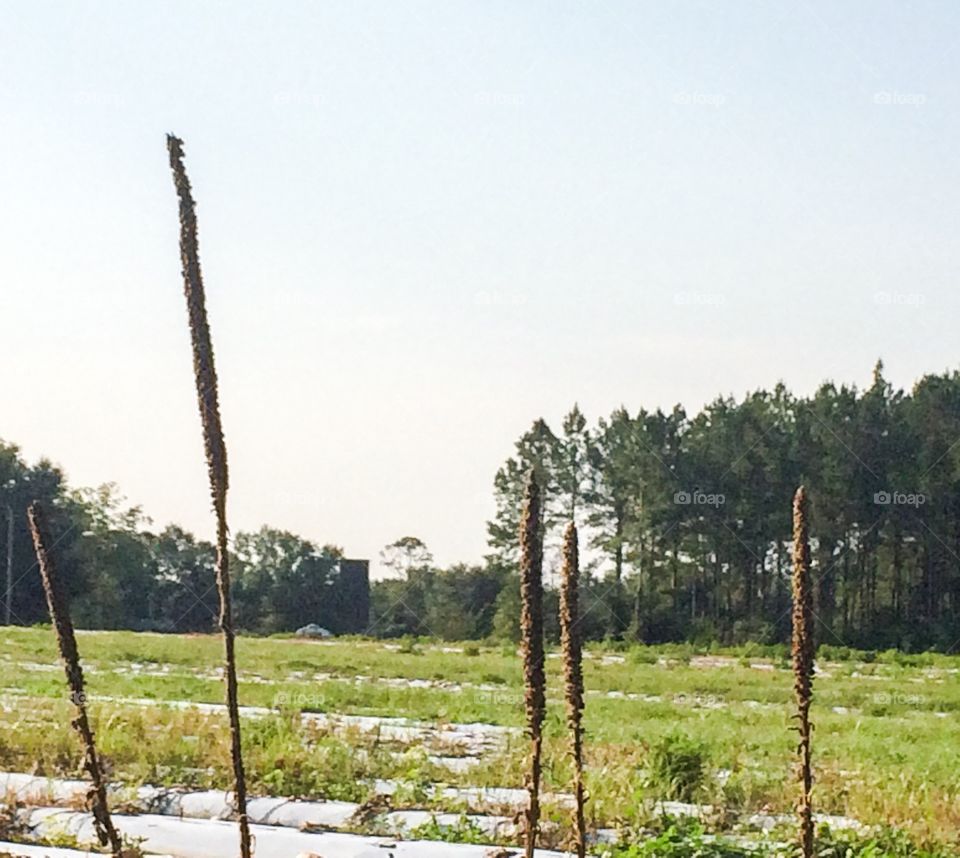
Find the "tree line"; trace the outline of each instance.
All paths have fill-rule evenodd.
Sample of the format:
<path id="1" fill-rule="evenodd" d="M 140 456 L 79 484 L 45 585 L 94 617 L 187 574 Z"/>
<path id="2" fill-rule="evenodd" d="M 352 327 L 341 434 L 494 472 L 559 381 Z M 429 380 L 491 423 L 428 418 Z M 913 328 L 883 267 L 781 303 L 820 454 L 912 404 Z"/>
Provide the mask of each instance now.
<path id="1" fill-rule="evenodd" d="M 139 507 L 127 507 L 112 484 L 95 489 L 73 489 L 67 483 L 61 470 L 46 460 L 28 466 L 15 445 L 0 441 L 0 557 L 4 571 L 0 586 L 4 622 L 27 625 L 49 621 L 25 511 L 34 499 L 48 510 L 59 572 L 68 590 L 74 621 L 79 627 L 211 633 L 216 627 L 218 600 L 215 583 L 215 546 L 173 524 L 156 533 Z M 350 614 L 344 602 L 353 596 L 338 582 L 341 549 L 331 545 L 318 546 L 292 533 L 264 526 L 258 532 L 238 532 L 233 539 L 231 559 L 235 565 L 234 604 L 238 626 L 250 632 L 264 634 L 294 630 L 313 621 L 336 633 L 347 630 L 342 619 Z"/>
<path id="2" fill-rule="evenodd" d="M 816 637 L 820 642 L 865 648 L 954 649 L 960 640 L 960 373 L 923 376 L 909 393 L 892 388 L 878 362 L 869 388 L 824 383 L 811 397 L 795 397 L 781 384 L 737 400 L 720 397 L 696 413 L 618 409 L 592 427 L 575 405 L 556 432 L 540 419 L 517 441 L 516 452 L 495 475 L 497 514 L 488 527 L 492 556 L 504 564 L 516 563 L 516 536 L 524 473 L 534 467 L 545 495 L 544 538 L 555 554 L 564 521 L 573 520 L 591 535 L 593 583 L 585 596 L 585 612 L 602 615 L 607 634 L 651 641 L 785 642 L 789 640 L 791 497 L 798 485 L 805 485 L 810 495 Z"/>
<path id="3" fill-rule="evenodd" d="M 798 484 L 806 485 L 812 502 L 810 523 L 816 635 L 820 642 L 865 648 L 955 649 L 960 634 L 960 373 L 923 376 L 909 393 L 892 388 L 878 362 L 869 388 L 825 383 L 810 397 L 793 396 L 782 384 L 741 398 L 719 397 L 698 412 L 618 409 L 591 424 L 575 405 L 555 430 L 544 419 L 536 419 L 494 477 L 495 516 L 488 524 L 489 553 L 482 563 L 439 568 L 421 539 L 405 536 L 383 549 L 382 562 L 394 574 L 372 584 L 369 633 L 382 636 L 422 635 L 449 639 L 518 638 L 519 630 L 518 532 L 524 480 L 532 467 L 542 489 L 546 577 L 545 629 L 556 640 L 561 529 L 572 519 L 583 534 L 582 629 L 585 637 L 662 641 L 787 643 L 790 636 L 791 497 Z M 25 509 L 35 497 L 52 508 L 61 564 L 72 591 L 78 624 L 90 627 L 212 631 L 216 612 L 214 546 L 173 525 L 155 534 L 140 509 L 125 507 L 113 488 L 71 490 L 58 469 L 45 460 L 28 467 L 14 445 L 0 443 L 0 520 L 10 527 L 0 527 L 1 563 L 9 546 L 17 579 L 10 604 L 11 622 L 35 623 L 46 616 L 37 574 L 23 574 L 32 563 Z M 286 632 L 312 621 L 339 633 L 347 595 L 336 581 L 341 549 L 267 527 L 233 538 L 237 626 L 252 633 Z"/>

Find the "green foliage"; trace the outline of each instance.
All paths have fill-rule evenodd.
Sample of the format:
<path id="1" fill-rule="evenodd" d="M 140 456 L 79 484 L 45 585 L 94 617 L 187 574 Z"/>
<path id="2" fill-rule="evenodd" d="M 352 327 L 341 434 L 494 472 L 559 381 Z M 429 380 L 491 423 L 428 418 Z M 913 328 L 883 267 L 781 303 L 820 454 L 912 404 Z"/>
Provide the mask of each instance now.
<path id="1" fill-rule="evenodd" d="M 476 765 L 459 773 L 438 767 L 432 756 L 453 751 L 446 742 L 406 747 L 382 735 L 336 732 L 297 723 L 300 710 L 406 717 L 432 723 L 489 723 L 523 729 L 522 674 L 514 648 L 484 647 L 476 656 L 420 639 L 416 658 L 399 651 L 393 642 L 357 639 L 316 642 L 244 637 L 237 638 L 241 703 L 276 709 L 275 717 L 246 719 L 244 752 L 252 794 L 367 800 L 378 778 L 402 782 L 393 805 L 459 812 L 430 785 L 523 787 L 528 746 L 518 731 L 503 752 L 487 752 Z M 666 776 L 666 789 L 649 778 L 654 752 L 672 734 L 690 735 L 705 746 L 703 786 L 694 797 L 741 821 L 762 810 L 792 816 L 797 794 L 787 779 L 795 747 L 786 729 L 792 696 L 791 673 L 759 655 L 740 665 L 740 649 L 719 649 L 706 657 L 689 645 L 632 647 L 622 654 L 591 644 L 585 658 L 588 808 L 594 825 L 637 830 L 630 843 L 642 844 L 641 827 L 661 824 L 656 800 L 669 798 L 673 778 Z M 870 682 L 863 679 L 859 662 L 826 664 L 814 707 L 818 756 L 818 808 L 873 824 L 885 822 L 910 831 L 916 842 L 950 840 L 958 829 L 957 769 L 950 749 L 960 745 L 960 683 L 955 681 L 960 657 L 924 653 L 921 666 L 898 665 L 880 652 Z M 146 635 L 127 632 L 84 633 L 82 643 L 97 739 L 115 782 L 228 789 L 229 743 L 223 715 L 171 708 L 140 708 L 120 700 L 223 702 L 222 681 L 210 669 L 223 651 L 216 635 Z M 70 709 L 60 673 L 30 668 L 56 660 L 56 645 L 48 629 L 0 629 L 0 687 L 19 689 L 0 716 L 0 769 L 74 777 L 82 755 L 69 726 Z M 561 702 L 561 659 L 547 658 L 548 708 L 544 754 L 544 789 L 547 794 L 569 791 L 570 763 Z M 545 819 L 569 822 L 569 808 L 544 806 Z M 676 655 L 693 656 L 687 666 Z M 403 679 L 422 681 L 405 688 Z"/>
<path id="2" fill-rule="evenodd" d="M 410 634 L 458 641 L 485 639 L 494 631 L 494 617 L 496 602 L 504 583 L 504 574 L 495 568 L 457 564 L 447 569 L 415 568 L 405 573 L 405 577 L 379 580 L 372 584 L 371 629 L 382 637 L 398 637 Z"/>
<path id="3" fill-rule="evenodd" d="M 310 623 L 316 623 L 335 632 L 344 631 L 342 595 L 337 585 L 339 550 L 328 546 L 319 549 L 312 543 L 286 531 L 265 527 L 255 533 L 239 533 L 234 541 L 234 598 L 237 624 L 244 629 L 264 633 L 280 630 L 292 630 Z"/>
<path id="4" fill-rule="evenodd" d="M 421 651 L 417 644 L 417 640 L 413 635 L 408 635 L 402 638 L 397 652 L 407 655 L 417 655 L 421 654 Z"/>
<path id="5" fill-rule="evenodd" d="M 692 801 L 704 783 L 709 755 L 707 746 L 702 742 L 682 733 L 674 732 L 663 737 L 653 750 L 651 756 L 650 776 L 651 784 L 656 787 L 664 798 L 685 801 Z"/>
<path id="6" fill-rule="evenodd" d="M 676 823 L 657 836 L 645 839 L 641 843 L 611 848 L 600 853 L 602 858 L 772 858 L 773 853 L 762 847 L 740 845 L 727 838 L 719 838 L 706 834 L 701 826 L 695 823 Z"/>
<path id="7" fill-rule="evenodd" d="M 600 853 L 601 858 L 797 858 L 796 845 L 775 840 L 765 841 L 751 838 L 710 835 L 698 821 L 676 821 L 658 836 L 646 837 L 641 834 L 631 838 L 642 841 L 609 848 Z M 877 834 L 865 836 L 850 832 L 834 832 L 824 826 L 816 833 L 815 852 L 817 858 L 949 858 L 956 853 L 946 847 L 917 846 L 906 834 L 887 829 Z"/>
<path id="8" fill-rule="evenodd" d="M 635 648 L 630 651 L 630 661 L 635 664 L 650 665 L 658 664 L 659 657 L 655 652 L 645 648 Z"/>
<path id="9" fill-rule="evenodd" d="M 9 609 L 10 620 L 15 624 L 29 625 L 50 620 L 38 574 L 22 574 L 25 569 L 34 568 L 34 551 L 27 520 L 27 508 L 33 500 L 38 500 L 47 511 L 51 531 L 59 534 L 58 559 L 62 577 L 73 595 L 87 590 L 92 570 L 84 563 L 78 544 L 84 529 L 74 526 L 74 507 L 69 504 L 63 474 L 45 458 L 30 466 L 23 460 L 19 448 L 0 439 L 0 560 L 3 564 L 3 587 L 0 591 L 0 617 L 5 617 Z M 8 607 L 4 582 L 8 571 L 13 573 L 13 593 Z M 8 540 L 12 524 L 12 538 Z"/>
<path id="10" fill-rule="evenodd" d="M 44 459 L 31 467 L 22 460 L 18 448 L 0 441 L 0 557 L 6 566 L 8 547 L 14 570 L 29 570 L 34 552 L 26 524 L 26 506 L 35 498 L 48 510 L 57 564 L 70 589 L 73 620 L 81 628 L 206 632 L 214 629 L 218 610 L 214 546 L 173 525 L 156 534 L 149 530 L 150 521 L 138 507 L 130 507 L 111 483 L 95 489 L 70 489 L 59 471 Z M 337 581 L 339 550 L 325 545 L 322 549 L 290 533 L 265 527 L 256 533 L 237 533 L 232 560 L 234 605 L 238 624 L 254 632 L 290 631 L 314 621 L 336 632 L 343 631 L 344 597 Z M 15 574 L 10 610 L 11 621 L 26 625 L 45 620 L 48 614 L 37 574 Z M 6 594 L 0 589 L 0 620 L 6 612 Z M 13 517 L 13 542 L 8 546 L 8 523 Z"/>
<path id="11" fill-rule="evenodd" d="M 533 466 L 546 490 L 545 545 L 555 558 L 563 520 L 587 521 L 601 559 L 590 580 L 601 585 L 584 628 L 587 639 L 627 636 L 645 642 L 690 640 L 699 643 L 778 645 L 789 639 L 789 591 L 790 497 L 802 481 L 812 497 L 813 570 L 818 582 L 818 626 L 823 639 L 845 640 L 865 651 L 866 659 L 879 650 L 949 649 L 960 636 L 960 604 L 954 547 L 960 539 L 960 519 L 955 510 L 960 474 L 960 372 L 924 377 L 909 394 L 891 388 L 879 364 L 867 389 L 825 383 L 812 397 L 796 398 L 782 386 L 755 392 L 740 401 L 720 397 L 694 415 L 682 410 L 629 413 L 622 407 L 591 427 L 575 405 L 556 433 L 542 418 L 535 421 L 495 476 L 496 517 L 487 525 L 492 555 L 509 568 L 515 563 L 516 521 L 523 472 Z M 504 621 L 498 627 L 508 636 L 513 629 Z"/>
<path id="12" fill-rule="evenodd" d="M 619 409 L 591 424 L 575 405 L 555 430 L 544 419 L 536 419 L 494 477 L 495 514 L 488 524 L 490 555 L 482 565 L 437 568 L 424 542 L 409 535 L 385 547 L 383 558 L 396 575 L 372 584 L 370 629 L 388 639 L 408 634 L 453 640 L 518 640 L 517 534 L 523 475 L 533 467 L 544 497 L 545 569 L 556 563 L 562 525 L 572 517 L 593 539 L 584 552 L 593 565 L 582 578 L 584 639 L 657 643 L 688 641 L 704 651 L 716 644 L 747 647 L 740 655 L 776 658 L 769 649 L 789 640 L 789 499 L 801 479 L 810 491 L 820 637 L 846 646 L 821 647 L 820 659 L 884 663 L 951 647 L 960 636 L 960 578 L 953 549 L 960 541 L 956 500 L 960 477 L 960 372 L 926 376 L 908 393 L 891 388 L 879 365 L 867 389 L 825 383 L 812 396 L 796 397 L 780 385 L 735 399 L 719 397 L 697 413 Z M 78 626 L 169 631 L 211 631 L 216 621 L 212 546 L 174 525 L 156 534 L 139 509 L 127 505 L 112 486 L 74 491 L 50 462 L 26 463 L 15 445 L 0 442 L 0 562 L 10 541 L 14 568 L 24 568 L 32 553 L 25 517 L 26 504 L 35 497 L 52 510 L 59 565 L 71 587 Z M 240 628 L 269 635 L 313 622 L 340 633 L 350 597 L 337 579 L 338 548 L 313 543 L 281 529 L 266 528 L 234 538 L 234 600 Z M 10 619 L 25 626 L 44 619 L 45 609 L 36 575 L 16 576 Z M 547 588 L 544 619 L 548 639 L 556 640 L 555 593 Z M 14 521 L 13 540 L 7 539 L 7 521 Z"/>
<path id="13" fill-rule="evenodd" d="M 904 832 L 884 827 L 877 833 L 864 836 L 851 832 L 834 832 L 824 825 L 817 834 L 816 851 L 817 858 L 950 858 L 956 855 L 956 848 L 936 845 L 918 845 Z"/>
<path id="14" fill-rule="evenodd" d="M 416 839 L 439 841 L 453 843 L 476 844 L 485 844 L 490 842 L 490 838 L 476 823 L 465 815 L 461 815 L 453 825 L 440 824 L 435 815 L 427 822 L 413 829 L 411 836 Z"/>

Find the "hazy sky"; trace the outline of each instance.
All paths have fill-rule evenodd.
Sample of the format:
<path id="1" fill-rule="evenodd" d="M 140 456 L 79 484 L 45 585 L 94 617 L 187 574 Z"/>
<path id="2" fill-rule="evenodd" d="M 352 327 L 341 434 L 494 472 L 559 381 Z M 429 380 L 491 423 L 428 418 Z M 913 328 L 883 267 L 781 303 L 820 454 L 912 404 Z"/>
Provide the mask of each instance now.
<path id="1" fill-rule="evenodd" d="M 802 394 L 827 377 L 864 384 L 879 355 L 898 386 L 959 363 L 960 9 L 954 2 L 407 2 L 232 3 L 0 3 L 0 269 L 2 277 L 0 436 L 61 464 L 75 485 L 114 481 L 160 525 L 175 520 L 208 537 L 212 531 L 179 268 L 175 198 L 165 153 L 165 131 L 183 136 L 199 211 L 200 239 L 231 465 L 233 530 L 276 524 L 365 557 L 404 533 L 421 536 L 443 563 L 482 556 L 494 473 L 534 416 L 557 420 L 577 400 L 591 419 L 616 407 L 699 406 L 715 396 L 784 382 Z"/>

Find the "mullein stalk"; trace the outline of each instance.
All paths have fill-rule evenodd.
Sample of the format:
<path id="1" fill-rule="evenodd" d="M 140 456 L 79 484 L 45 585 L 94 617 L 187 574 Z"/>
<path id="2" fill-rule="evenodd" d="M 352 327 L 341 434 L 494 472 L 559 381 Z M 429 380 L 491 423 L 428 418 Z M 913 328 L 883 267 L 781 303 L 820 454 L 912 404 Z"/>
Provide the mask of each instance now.
<path id="1" fill-rule="evenodd" d="M 576 855 L 580 858 L 586 856 L 586 829 L 584 811 L 585 796 L 583 777 L 583 739 L 582 716 L 584 705 L 584 692 L 582 668 L 582 633 L 579 622 L 579 560 L 577 527 L 570 521 L 565 530 L 563 552 L 563 569 L 560 602 L 561 641 L 564 666 L 566 711 L 568 726 L 571 736 L 571 753 L 573 764 L 575 809 Z"/>
<path id="2" fill-rule="evenodd" d="M 812 693 L 814 662 L 812 585 L 810 580 L 809 511 L 805 489 L 802 485 L 795 493 L 793 504 L 793 567 L 792 590 L 793 601 L 792 622 L 792 656 L 799 739 L 798 750 L 798 777 L 802 790 L 798 808 L 800 827 L 800 845 L 803 858 L 812 858 L 814 845 L 814 830 L 812 812 L 811 724 L 809 718 Z"/>
<path id="3" fill-rule="evenodd" d="M 540 813 L 539 793 L 541 774 L 542 737 L 545 712 L 545 691 L 543 625 L 541 506 L 540 490 L 532 469 L 527 480 L 520 532 L 521 554 L 520 576 L 521 592 L 521 643 L 525 688 L 525 707 L 528 733 L 531 743 L 531 753 L 527 778 L 529 802 L 525 815 L 525 858 L 532 858 L 538 837 Z"/>
<path id="4" fill-rule="evenodd" d="M 87 794 L 87 804 L 92 813 L 96 834 L 101 846 L 110 848 L 112 855 L 118 858 L 123 855 L 122 841 L 112 822 L 108 805 L 105 781 L 96 748 L 94 735 L 87 712 L 84 679 L 68 603 L 62 591 L 49 548 L 50 543 L 44 511 L 36 500 L 28 509 L 28 519 L 47 604 L 64 668 L 71 699 L 77 713 L 71 724 L 80 737 L 85 750 L 84 767 L 91 780 L 91 786 Z"/>
<path id="5" fill-rule="evenodd" d="M 217 380 L 198 251 L 197 223 L 190 183 L 183 164 L 183 142 L 175 136 L 167 135 L 167 144 L 170 163 L 179 203 L 181 265 L 191 333 L 194 371 L 211 494 L 217 527 L 216 552 L 216 576 L 220 605 L 219 623 L 223 637 L 225 656 L 226 699 L 230 727 L 235 801 L 240 830 L 240 858 L 251 858 L 251 843 L 246 804 L 246 784 L 242 757 L 235 654 L 235 647 L 228 562 L 228 530 L 226 516 L 228 481 L 227 457 L 220 416 Z"/>

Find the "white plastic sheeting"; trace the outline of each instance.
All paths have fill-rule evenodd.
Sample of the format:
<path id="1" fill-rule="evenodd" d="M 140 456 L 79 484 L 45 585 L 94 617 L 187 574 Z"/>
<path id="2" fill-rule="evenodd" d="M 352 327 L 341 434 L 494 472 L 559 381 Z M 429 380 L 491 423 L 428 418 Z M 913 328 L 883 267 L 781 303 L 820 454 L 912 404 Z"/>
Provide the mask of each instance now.
<path id="1" fill-rule="evenodd" d="M 187 791 L 147 786 L 132 788 L 114 786 L 110 791 L 117 800 L 144 813 L 204 820 L 229 820 L 233 813 L 231 795 L 222 791 Z M 343 827 L 360 807 L 357 803 L 338 801 L 307 801 L 285 798 L 261 797 L 248 800 L 248 814 L 252 823 L 298 829 Z M 480 813 L 475 811 L 496 808 L 519 810 L 527 805 L 526 790 L 498 787 L 438 787 L 428 791 L 432 797 L 466 806 L 468 820 L 492 838 L 513 838 L 516 834 L 514 822 L 510 817 Z M 7 794 L 28 805 L 74 805 L 85 797 L 89 785 L 79 780 L 51 779 L 25 774 L 0 772 L 0 799 Z M 383 829 L 399 833 L 409 832 L 433 819 L 441 826 L 456 826 L 462 819 L 462 814 L 418 809 L 389 811 L 379 817 Z M 672 801 L 659 801 L 651 807 L 653 813 L 678 817 L 699 817 L 713 813 L 712 806 Z M 789 824 L 793 818 L 784 814 L 754 813 L 744 821 L 751 827 L 769 830 L 779 824 Z M 849 817 L 816 813 L 815 820 L 837 829 L 869 830 L 869 826 Z M 389 796 L 403 785 L 382 779 L 375 782 L 374 792 Z M 541 799 L 572 807 L 572 797 L 565 794 L 544 794 Z M 617 838 L 614 829 L 597 831 L 597 840 L 611 843 Z"/>
<path id="2" fill-rule="evenodd" d="M 103 853 L 34 845 L 29 844 L 9 843 L 0 841 L 0 858 L 103 858 Z"/>
<path id="3" fill-rule="evenodd" d="M 234 812 L 230 793 L 212 790 L 191 792 L 147 786 L 128 788 L 114 786 L 111 790 L 114 800 L 143 813 L 207 820 L 229 820 Z M 284 798 L 262 797 L 248 799 L 248 817 L 252 823 L 293 828 L 342 828 L 361 807 L 356 803 L 340 801 L 304 801 Z M 0 798 L 8 795 L 27 805 L 73 805 L 84 800 L 89 786 L 84 781 L 51 779 L 16 773 L 0 773 Z M 412 830 L 434 818 L 440 826 L 456 826 L 461 819 L 461 814 L 416 810 L 395 810 L 382 815 L 381 822 L 385 829 L 399 833 Z M 505 817 L 470 813 L 466 818 L 492 838 L 512 836 L 515 828 L 512 821 Z"/>
<path id="4" fill-rule="evenodd" d="M 110 790 L 125 802 L 136 805 L 141 811 L 170 815 L 206 818 L 226 818 L 230 812 L 230 795 L 220 790 L 195 791 L 149 786 L 130 788 L 113 784 Z M 357 803 L 331 800 L 309 801 L 285 798 L 249 798 L 248 812 L 252 821 L 264 824 L 298 827 L 305 825 L 340 825 L 360 807 Z M 23 802 L 33 804 L 64 804 L 83 799 L 89 786 L 84 781 L 41 777 L 28 774 L 0 772 L 0 797 L 10 792 Z M 463 806 L 472 812 L 496 808 L 522 809 L 527 805 L 528 795 L 525 789 L 504 787 L 458 787 L 438 785 L 425 790 L 430 797 Z M 389 796 L 406 787 L 401 781 L 375 780 L 372 791 L 376 794 Z M 694 814 L 706 808 L 673 802 L 663 802 L 662 812 L 678 815 Z M 560 793 L 543 793 L 540 800 L 566 807 L 573 807 L 573 796 Z"/>
<path id="5" fill-rule="evenodd" d="M 286 828 L 252 825 L 251 832 L 255 840 L 256 858 L 296 858 L 302 854 L 323 858 L 486 858 L 492 848 L 487 846 L 411 840 L 407 841 L 340 833 L 307 833 Z M 141 841 L 144 849 L 181 858 L 223 858 L 236 852 L 238 840 L 237 824 L 216 820 L 179 819 L 150 814 L 131 816 L 113 814 L 114 823 L 123 836 Z M 42 807 L 27 813 L 27 823 L 38 837 L 67 834 L 75 836 L 81 843 L 93 843 L 95 838 L 92 816 L 87 813 Z M 547 850 L 536 850 L 537 858 L 565 858 L 566 853 Z"/>
<path id="6" fill-rule="evenodd" d="M 362 734 L 375 734 L 381 741 L 391 741 L 405 744 L 435 742 L 456 747 L 466 753 L 476 754 L 501 747 L 510 736 L 519 736 L 522 732 L 519 728 L 481 723 L 464 723 L 434 724 L 398 717 L 349 715 L 312 712 L 301 712 L 303 722 L 336 733 L 342 733 L 354 730 Z M 227 708 L 222 704 L 90 696 L 91 700 L 148 708 L 168 707 L 186 710 L 192 709 L 211 714 L 223 714 Z M 240 706 L 240 714 L 247 717 L 258 718 L 276 714 L 277 710 L 265 707 Z"/>

